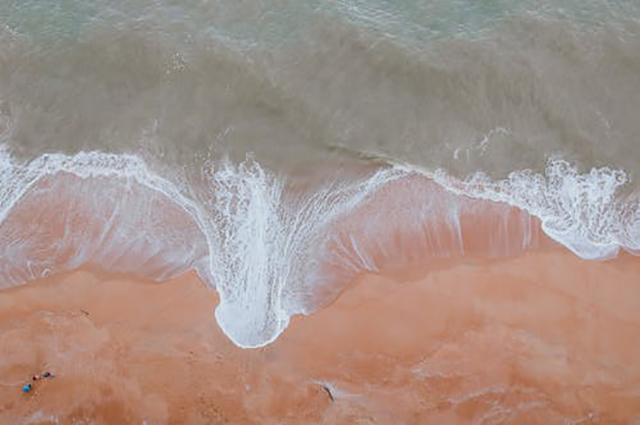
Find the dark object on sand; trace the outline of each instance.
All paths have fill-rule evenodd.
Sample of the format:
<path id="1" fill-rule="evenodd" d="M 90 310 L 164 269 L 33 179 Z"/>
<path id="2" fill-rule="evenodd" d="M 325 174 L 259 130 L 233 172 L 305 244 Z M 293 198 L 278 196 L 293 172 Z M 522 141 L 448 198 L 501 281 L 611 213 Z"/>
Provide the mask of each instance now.
<path id="1" fill-rule="evenodd" d="M 325 390 L 329 397 L 331 401 L 332 402 L 336 401 L 329 387 L 325 385 L 322 385 L 322 388 Z"/>
<path id="2" fill-rule="evenodd" d="M 52 378 L 56 376 L 47 371 L 41 374 L 37 374 L 32 376 L 32 380 L 35 381 L 37 381 L 44 378 Z"/>

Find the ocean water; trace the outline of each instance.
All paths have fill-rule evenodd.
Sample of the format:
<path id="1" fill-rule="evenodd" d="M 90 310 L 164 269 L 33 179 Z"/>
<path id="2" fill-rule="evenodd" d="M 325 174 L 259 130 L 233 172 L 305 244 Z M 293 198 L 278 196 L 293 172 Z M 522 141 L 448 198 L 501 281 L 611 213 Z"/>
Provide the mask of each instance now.
<path id="1" fill-rule="evenodd" d="M 286 328 L 292 315 L 310 313 L 333 300 L 358 274 L 428 264 L 433 258 L 501 258 L 558 243 L 585 260 L 612 260 L 622 251 L 640 253 L 640 120 L 640 3 L 633 1 L 245 1 L 0 1 L 0 288 L 87 265 L 164 281 L 193 268 L 221 296 L 215 317 L 226 335 L 240 347 L 259 347 L 274 341 Z"/>

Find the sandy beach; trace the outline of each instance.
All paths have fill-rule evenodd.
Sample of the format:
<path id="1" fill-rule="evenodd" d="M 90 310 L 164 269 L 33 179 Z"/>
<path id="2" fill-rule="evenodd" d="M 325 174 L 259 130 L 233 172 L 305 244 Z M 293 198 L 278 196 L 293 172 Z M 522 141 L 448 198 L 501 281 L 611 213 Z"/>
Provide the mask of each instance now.
<path id="1" fill-rule="evenodd" d="M 310 316 L 298 316 L 276 342 L 262 349 L 242 350 L 231 343 L 220 331 L 213 314 L 218 298 L 194 273 L 159 283 L 87 269 L 45 278 L 0 293 L 0 422 L 39 424 L 288 424 L 579 424 L 629 424 L 640 420 L 640 340 L 639 286 L 640 260 L 626 255 L 610 262 L 585 262 L 558 247 L 503 260 L 463 261 L 447 264 L 419 278 L 361 275 L 332 305 Z M 35 374 L 50 370 L 56 377 L 35 382 L 30 394 L 20 389 Z"/>

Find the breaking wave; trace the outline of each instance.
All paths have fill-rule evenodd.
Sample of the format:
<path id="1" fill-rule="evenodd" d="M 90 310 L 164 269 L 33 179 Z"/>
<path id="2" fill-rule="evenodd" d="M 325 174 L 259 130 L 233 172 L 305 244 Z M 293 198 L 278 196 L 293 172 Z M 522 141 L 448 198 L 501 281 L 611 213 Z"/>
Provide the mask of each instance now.
<path id="1" fill-rule="evenodd" d="M 134 273 L 155 280 L 166 280 L 193 268 L 221 296 L 215 315 L 223 331 L 239 347 L 258 347 L 272 343 L 287 326 L 293 314 L 307 314 L 333 300 L 359 273 L 381 272 L 413 266 L 428 267 L 429 260 L 464 257 L 504 257 L 553 243 L 544 234 L 585 259 L 611 259 L 622 249 L 637 254 L 640 250 L 640 206 L 637 196 L 622 193 L 628 178 L 624 172 L 601 167 L 584 173 L 562 159 L 550 159 L 544 174 L 518 170 L 499 182 L 479 173 L 461 181 L 441 171 L 422 170 L 407 164 L 394 164 L 352 180 L 325 180 L 303 190 L 250 158 L 239 164 L 227 160 L 211 161 L 203 168 L 200 181 L 163 177 L 138 156 L 89 152 L 72 155 L 46 154 L 28 162 L 19 162 L 5 147 L 0 153 L 0 286 L 6 288 L 37 278 L 91 264 L 112 272 Z"/>

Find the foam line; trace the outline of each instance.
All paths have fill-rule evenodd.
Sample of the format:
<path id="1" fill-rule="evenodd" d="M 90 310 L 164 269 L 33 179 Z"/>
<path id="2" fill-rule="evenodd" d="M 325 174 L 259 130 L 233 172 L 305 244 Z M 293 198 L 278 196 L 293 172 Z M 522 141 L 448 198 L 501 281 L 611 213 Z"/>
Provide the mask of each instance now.
<path id="1" fill-rule="evenodd" d="M 238 165 L 229 161 L 209 162 L 203 170 L 204 183 L 197 187 L 183 187 L 152 171 L 139 156 L 84 152 L 73 155 L 47 154 L 26 163 L 18 162 L 3 145 L 0 149 L 0 227 L 1 249 L 0 271 L 4 287 L 92 263 L 114 272 L 137 272 L 150 279 L 165 280 L 193 268 L 221 297 L 215 316 L 222 330 L 237 345 L 248 348 L 268 345 L 285 330 L 293 314 L 308 313 L 333 298 L 356 274 L 460 255 L 512 256 L 538 243 L 533 216 L 538 218 L 545 233 L 584 259 L 610 259 L 622 248 L 632 253 L 640 252 L 640 208 L 637 198 L 621 198 L 617 193 L 629 179 L 624 172 L 601 167 L 580 175 L 576 167 L 559 158 L 550 160 L 544 174 L 520 170 L 497 182 L 480 173 L 460 181 L 441 171 L 432 172 L 405 164 L 384 168 L 360 180 L 329 183 L 310 193 L 288 193 L 283 180 L 250 158 Z M 472 239 L 470 230 L 481 235 Z"/>

